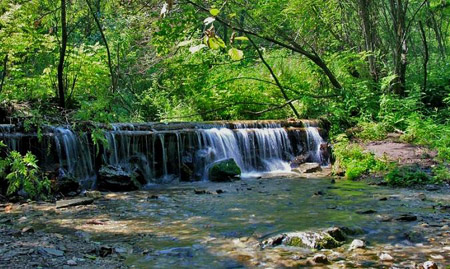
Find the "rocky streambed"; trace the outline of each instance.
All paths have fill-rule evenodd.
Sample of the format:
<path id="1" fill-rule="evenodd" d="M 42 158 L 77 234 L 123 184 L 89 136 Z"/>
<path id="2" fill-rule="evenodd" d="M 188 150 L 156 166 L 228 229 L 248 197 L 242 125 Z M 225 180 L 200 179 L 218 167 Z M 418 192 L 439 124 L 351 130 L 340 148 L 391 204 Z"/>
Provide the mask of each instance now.
<path id="1" fill-rule="evenodd" d="M 427 268 L 445 268 L 450 265 L 450 199 L 448 187 L 426 190 L 396 189 L 369 185 L 359 182 L 340 181 L 334 182 L 330 179 L 308 179 L 292 176 L 251 179 L 228 183 L 216 183 L 204 182 L 150 186 L 149 190 L 124 193 L 89 193 L 90 198 L 82 198 L 77 205 L 44 203 L 2 204 L 0 208 L 0 268 L 53 267 L 108 268 L 114 267 L 163 268 L 234 268 L 315 266 L 334 268 L 418 268 L 423 265 Z M 323 243 L 324 237 L 330 243 Z"/>

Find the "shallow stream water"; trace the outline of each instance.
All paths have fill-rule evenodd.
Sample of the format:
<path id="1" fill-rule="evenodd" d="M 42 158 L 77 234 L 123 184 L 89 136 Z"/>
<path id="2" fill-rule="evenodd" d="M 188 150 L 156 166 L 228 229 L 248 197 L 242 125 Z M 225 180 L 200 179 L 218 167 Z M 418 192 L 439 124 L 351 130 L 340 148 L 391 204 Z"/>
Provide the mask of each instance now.
<path id="1" fill-rule="evenodd" d="M 369 247 L 365 250 L 349 252 L 347 244 L 333 251 L 321 251 L 329 256 L 332 265 L 343 267 L 379 267 L 396 265 L 400 267 L 413 263 L 425 262 L 433 257 L 439 257 L 439 264 L 444 265 L 450 262 L 450 254 L 441 247 L 450 247 L 448 226 L 450 218 L 449 212 L 440 210 L 437 206 L 450 203 L 447 189 L 431 192 L 372 186 L 359 182 L 340 181 L 333 183 L 328 179 L 271 178 L 267 179 L 250 179 L 229 183 L 216 183 L 204 182 L 180 184 L 172 186 L 156 185 L 148 191 L 107 194 L 89 208 L 75 212 L 68 210 L 46 220 L 46 229 L 73 229 L 88 233 L 92 240 L 118 248 L 124 252 L 126 265 L 145 268 L 221 268 L 301 266 L 316 251 L 291 247 L 261 248 L 258 244 L 266 237 L 284 232 L 314 230 L 336 226 L 343 226 L 359 230 L 360 234 L 349 239 L 348 243 L 354 238 L 366 240 Z M 394 220 L 403 214 L 417 215 L 417 221 L 404 222 Z M 382 252 L 388 252 L 395 260 L 387 263 L 379 260 L 378 254 Z M 87 225 L 85 220 L 93 218 L 106 220 L 105 225 Z"/>

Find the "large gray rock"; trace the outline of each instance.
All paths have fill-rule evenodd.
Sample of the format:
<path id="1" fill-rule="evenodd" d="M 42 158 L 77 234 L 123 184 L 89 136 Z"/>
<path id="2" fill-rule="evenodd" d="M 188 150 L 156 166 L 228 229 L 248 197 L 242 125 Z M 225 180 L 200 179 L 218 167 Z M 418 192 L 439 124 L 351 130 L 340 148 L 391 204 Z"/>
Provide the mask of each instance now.
<path id="1" fill-rule="evenodd" d="M 141 185 L 137 179 L 139 175 L 134 172 L 129 172 L 125 171 L 119 167 L 113 166 L 102 166 L 99 171 L 98 184 L 98 189 L 106 191 L 129 191 L 141 189 Z"/>
<path id="2" fill-rule="evenodd" d="M 241 174 L 241 170 L 239 166 L 237 164 L 234 159 L 230 158 L 230 159 L 223 160 L 213 163 L 209 169 L 209 179 L 210 181 L 219 182 L 225 182 L 229 181 L 238 180 L 239 179 Z"/>
<path id="3" fill-rule="evenodd" d="M 314 231 L 294 232 L 276 235 L 262 242 L 261 246 L 264 248 L 267 247 L 281 245 L 300 247 L 312 248 L 317 249 L 330 249 L 338 247 L 342 245 L 346 238 L 345 233 L 341 229 L 337 228 L 331 228 L 326 230 L 318 231 Z"/>
<path id="4" fill-rule="evenodd" d="M 300 165 L 299 166 L 299 167 L 294 169 L 294 171 L 301 173 L 312 173 L 321 171 L 322 169 L 319 163 L 304 163 Z"/>

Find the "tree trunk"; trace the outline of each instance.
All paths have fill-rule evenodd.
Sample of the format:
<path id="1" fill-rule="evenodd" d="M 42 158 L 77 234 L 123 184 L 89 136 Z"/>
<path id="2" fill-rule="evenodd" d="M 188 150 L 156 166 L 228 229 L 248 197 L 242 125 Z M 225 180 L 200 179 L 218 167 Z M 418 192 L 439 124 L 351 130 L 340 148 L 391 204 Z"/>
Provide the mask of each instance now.
<path id="1" fill-rule="evenodd" d="M 86 2 L 99 30 L 100 33 L 105 46 L 107 51 L 108 65 L 110 73 L 111 82 L 112 88 L 112 93 L 116 92 L 117 84 L 117 80 L 113 70 L 114 70 L 112 62 L 111 55 L 108 43 L 105 35 L 100 22 L 95 13 L 89 0 L 86 0 Z"/>
<path id="2" fill-rule="evenodd" d="M 66 11 L 66 0 L 61 0 L 61 18 L 62 34 L 61 38 L 62 42 L 60 50 L 59 62 L 58 67 L 58 72 L 57 76 L 58 80 L 58 89 L 59 101 L 59 105 L 61 108 L 65 108 L 65 98 L 64 93 L 65 95 L 64 74 L 64 65 L 67 46 L 67 42 L 68 36 L 67 32 Z"/>
<path id="3" fill-rule="evenodd" d="M 7 65 L 8 59 L 8 55 L 7 53 L 3 61 L 3 67 L 1 79 L 0 84 L 0 93 L 1 93 L 3 89 L 4 83 L 7 73 Z"/>
<path id="4" fill-rule="evenodd" d="M 406 80 L 407 58 L 407 50 L 408 52 L 406 33 L 406 17 L 407 7 L 408 1 L 402 0 L 389 0 L 390 6 L 390 10 L 393 21 L 394 42 L 393 43 L 394 69 L 394 73 L 396 77 L 393 81 L 391 87 L 393 92 L 401 96 L 405 95 L 406 89 Z"/>
<path id="5" fill-rule="evenodd" d="M 378 81 L 379 77 L 378 70 L 376 62 L 376 58 L 374 54 L 376 47 L 376 30 L 374 26 L 370 17 L 371 0 L 359 0 L 358 2 L 359 14 L 362 22 L 362 26 L 363 34 L 365 42 L 365 50 L 371 54 L 367 57 L 369 68 L 372 77 L 374 81 Z"/>
<path id="6" fill-rule="evenodd" d="M 441 32 L 440 27 L 439 27 L 434 14 L 431 10 L 429 1 L 426 1 L 427 8 L 429 12 L 430 17 L 432 24 L 433 29 L 435 33 L 437 42 L 438 43 L 438 47 L 442 57 L 443 57 L 444 60 L 446 57 L 445 47 L 443 44 L 443 40 Z"/>
<path id="7" fill-rule="evenodd" d="M 426 36 L 422 21 L 419 21 L 419 26 L 422 37 L 423 47 L 424 45 L 424 55 L 423 70 L 424 74 L 423 83 L 423 91 L 425 92 L 427 89 L 427 80 L 428 76 L 427 72 L 429 59 L 429 50 Z"/>

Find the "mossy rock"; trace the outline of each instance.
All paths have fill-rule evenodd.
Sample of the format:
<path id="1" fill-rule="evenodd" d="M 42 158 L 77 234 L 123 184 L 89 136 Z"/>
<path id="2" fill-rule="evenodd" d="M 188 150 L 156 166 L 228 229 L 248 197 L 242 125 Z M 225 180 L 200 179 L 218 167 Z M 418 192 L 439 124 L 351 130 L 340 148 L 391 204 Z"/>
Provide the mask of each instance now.
<path id="1" fill-rule="evenodd" d="M 261 243 L 263 248 L 270 246 L 274 247 L 275 246 L 282 245 L 296 247 L 318 249 L 331 249 L 336 248 L 340 246 L 345 242 L 347 237 L 345 232 L 339 228 L 334 227 L 332 228 L 320 231 L 316 231 L 294 232 L 277 235 L 266 240 Z"/>
<path id="2" fill-rule="evenodd" d="M 229 181 L 238 180 L 239 179 L 241 174 L 241 170 L 234 159 L 230 158 L 230 159 L 223 160 L 216 162 L 212 164 L 209 170 L 209 179 L 210 181 L 219 182 L 225 182 Z"/>

